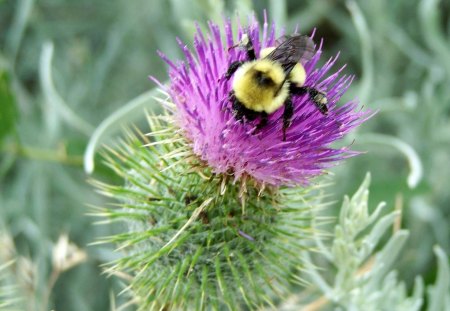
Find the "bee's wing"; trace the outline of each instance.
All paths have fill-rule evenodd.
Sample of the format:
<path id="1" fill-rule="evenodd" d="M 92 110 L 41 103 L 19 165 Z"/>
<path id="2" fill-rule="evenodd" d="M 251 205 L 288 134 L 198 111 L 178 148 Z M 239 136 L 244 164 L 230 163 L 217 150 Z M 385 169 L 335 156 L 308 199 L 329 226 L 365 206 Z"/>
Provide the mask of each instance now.
<path id="1" fill-rule="evenodd" d="M 315 52 L 314 47 L 314 43 L 311 38 L 305 35 L 293 35 L 291 36 L 283 36 L 281 40 L 283 40 L 266 58 L 272 60 L 281 64 L 284 69 L 286 73 L 289 73 L 295 65 L 300 62 L 305 62 L 311 59 Z"/>

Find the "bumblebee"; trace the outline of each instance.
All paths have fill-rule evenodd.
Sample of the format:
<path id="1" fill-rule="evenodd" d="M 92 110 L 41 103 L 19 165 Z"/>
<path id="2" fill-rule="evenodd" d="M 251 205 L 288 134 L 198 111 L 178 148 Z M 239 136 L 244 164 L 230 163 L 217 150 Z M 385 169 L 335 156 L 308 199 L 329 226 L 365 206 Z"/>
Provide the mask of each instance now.
<path id="1" fill-rule="evenodd" d="M 247 60 L 232 62 L 224 76 L 228 80 L 234 75 L 232 83 L 232 90 L 229 95 L 234 116 L 239 121 L 245 119 L 251 121 L 259 117 L 260 121 L 256 128 L 260 129 L 267 125 L 269 115 L 284 105 L 283 120 L 283 141 L 286 141 L 286 132 L 291 123 L 294 112 L 292 97 L 307 94 L 320 112 L 326 116 L 328 112 L 326 94 L 315 89 L 304 85 L 306 78 L 306 73 L 302 64 L 310 60 L 314 54 L 314 43 L 310 37 L 302 35 L 283 36 L 278 46 L 265 48 L 260 51 L 260 58 L 256 57 L 254 48 L 250 37 L 244 34 L 242 40 L 238 45 L 246 49 Z"/>

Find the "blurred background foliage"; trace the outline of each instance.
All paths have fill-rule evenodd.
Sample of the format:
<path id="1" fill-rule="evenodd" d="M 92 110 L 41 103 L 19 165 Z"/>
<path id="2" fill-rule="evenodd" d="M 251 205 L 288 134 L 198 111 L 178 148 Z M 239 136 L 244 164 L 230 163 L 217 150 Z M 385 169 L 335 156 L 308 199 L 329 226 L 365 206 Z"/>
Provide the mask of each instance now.
<path id="1" fill-rule="evenodd" d="M 146 78 L 151 74 L 162 81 L 166 81 L 166 68 L 155 51 L 160 50 L 173 59 L 181 56 L 175 37 L 191 43 L 196 21 L 203 27 L 209 19 L 220 24 L 223 16 L 233 16 L 236 10 L 242 22 L 253 9 L 261 19 L 263 10 L 267 9 L 270 18 L 290 31 L 298 24 L 301 31 L 308 33 L 317 26 L 317 37 L 324 38 L 324 59 L 341 52 L 338 65 L 347 64 L 346 73 L 355 74 L 357 78 L 343 100 L 358 97 L 364 106 L 380 112 L 344 142 L 367 153 L 347 161 L 333 170 L 334 185 L 330 190 L 338 202 L 345 193 L 353 193 L 368 171 L 372 172 L 371 198 L 372 202 L 386 201 L 389 209 L 402 209 L 402 227 L 410 230 L 410 237 L 396 264 L 400 278 L 411 288 L 416 275 L 420 273 L 428 284 L 436 278 L 436 262 L 432 250 L 437 243 L 449 254 L 450 250 L 450 87 L 450 2 L 434 0 L 372 1 L 309 0 L 301 1 L 137 0 L 133 1 L 105 0 L 90 1 L 48 0 L 0 0 L 0 234 L 1 238 L 0 281 L 19 301 L 14 302 L 18 310 L 109 310 L 114 303 L 110 296 L 124 286 L 117 279 L 104 277 L 100 265 L 115 258 L 110 246 L 88 246 L 99 237 L 118 229 L 94 225 L 87 204 L 101 205 L 104 200 L 87 183 L 88 176 L 83 169 L 83 155 L 90 139 L 95 132 L 99 139 L 94 146 L 117 134 L 122 123 L 143 121 L 143 109 L 158 106 L 148 92 L 156 86 Z M 64 233 L 77 248 L 75 252 L 87 252 L 87 259 L 58 269 L 54 259 Z M 115 177 L 96 160 L 95 177 L 111 180 Z M 105 123 L 100 134 L 97 127 L 114 112 L 116 117 Z M 330 212 L 336 214 L 340 204 L 336 203 Z M 126 301 L 126 297 L 119 297 L 116 305 Z M 147 94 L 137 103 L 131 99 Z"/>

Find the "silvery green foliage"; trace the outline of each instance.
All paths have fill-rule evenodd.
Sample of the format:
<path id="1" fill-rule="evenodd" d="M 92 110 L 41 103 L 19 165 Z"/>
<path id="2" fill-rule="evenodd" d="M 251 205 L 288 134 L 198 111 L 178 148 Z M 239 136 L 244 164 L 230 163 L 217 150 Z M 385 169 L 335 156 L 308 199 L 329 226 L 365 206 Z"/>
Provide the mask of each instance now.
<path id="1" fill-rule="evenodd" d="M 448 178 L 450 171 L 448 163 L 450 90 L 448 86 L 450 79 L 450 43 L 448 33 L 448 14 L 444 13 L 449 1 L 431 0 L 395 1 L 382 0 L 378 1 L 348 1 L 353 23 L 352 38 L 359 42 L 358 61 L 361 65 L 360 88 L 353 87 L 359 98 L 366 97 L 371 107 L 380 109 L 371 133 L 359 132 L 358 139 L 369 152 L 366 160 L 355 159 L 338 177 L 338 186 L 354 184 L 354 177 L 362 174 L 361 169 L 374 171 L 371 196 L 389 201 L 399 194 L 404 198 L 403 218 L 410 235 L 403 251 L 409 255 L 398 258 L 400 271 L 408 284 L 412 283 L 414 275 L 426 272 L 428 281 L 436 272 L 436 265 L 429 265 L 434 260 L 432 249 L 435 244 L 441 245 L 448 255 L 450 243 Z M 348 17 L 332 13 L 331 8 L 326 14 L 335 26 L 346 32 Z M 401 160 L 400 153 L 408 158 L 403 164 L 397 163 L 393 169 L 392 162 Z M 347 39 L 341 44 L 342 48 L 349 46 L 351 40 Z M 342 192 L 347 192 L 352 187 L 346 187 Z M 383 57 L 377 57 L 382 50 Z M 407 166 L 410 171 L 407 177 Z"/>
<path id="2" fill-rule="evenodd" d="M 15 286 L 10 284 L 7 279 L 7 275 L 6 270 L 7 269 L 13 264 L 13 260 L 8 262 L 0 264 L 0 310 L 6 310 L 6 309 L 11 307 L 14 303 Z"/>
<path id="3" fill-rule="evenodd" d="M 19 282 L 19 278 L 21 281 L 28 280 L 29 274 L 26 272 L 30 272 L 31 265 L 30 261 L 25 258 L 20 258 L 16 256 L 12 239 L 9 233 L 5 232 L 4 228 L 0 228 L 0 246 L 1 244 L 0 253 L 0 310 L 5 311 L 23 310 L 25 307 L 24 300 L 25 302 L 25 295 L 21 289 Z"/>
<path id="4" fill-rule="evenodd" d="M 424 304 L 424 285 L 421 277 L 416 277 L 413 293 L 409 295 L 405 284 L 398 280 L 396 271 L 392 270 L 408 237 L 408 230 L 396 230 L 382 247 L 375 249 L 383 236 L 387 234 L 400 214 L 397 210 L 384 215 L 380 215 L 386 204 L 380 203 L 374 211 L 370 214 L 368 206 L 370 175 L 368 174 L 359 189 L 351 198 L 345 197 L 340 212 L 337 224 L 334 229 L 334 238 L 330 245 L 326 245 L 318 240 L 319 255 L 313 259 L 308 252 L 302 255 L 307 263 L 305 272 L 309 277 L 313 289 L 319 289 L 328 304 L 324 310 L 389 310 L 402 311 L 421 310 Z M 449 272 L 448 259 L 442 249 L 436 247 L 435 252 L 438 257 L 439 273 L 435 285 L 428 288 L 428 311 L 446 310 L 450 307 L 449 300 Z M 320 256 L 324 256 L 333 268 L 326 268 L 321 264 L 317 263 Z M 331 270 L 335 272 L 332 280 L 326 279 L 324 275 Z M 292 310 L 299 307 L 298 303 L 293 307 L 286 304 L 283 310 Z"/>
<path id="5" fill-rule="evenodd" d="M 431 311 L 450 310 L 450 276 L 449 259 L 445 252 L 438 246 L 434 246 L 434 252 L 438 259 L 438 275 L 435 284 L 428 287 L 427 290 L 428 306 L 427 310 Z"/>
<path id="6" fill-rule="evenodd" d="M 334 282 L 327 291 L 332 301 L 348 310 L 358 310 L 364 307 L 376 310 L 383 306 L 390 306 L 397 305 L 400 311 L 400 301 L 403 310 L 418 310 L 422 304 L 421 300 L 413 299 L 409 301 L 405 299 L 405 287 L 397 283 L 395 273 L 388 273 L 397 258 L 408 236 L 408 231 L 400 230 L 395 233 L 381 251 L 377 252 L 372 263 L 368 262 L 368 272 L 359 272 L 370 257 L 381 238 L 392 225 L 399 215 L 396 211 L 380 217 L 380 213 L 386 204 L 380 203 L 373 213 L 369 214 L 368 203 L 370 176 L 368 175 L 361 186 L 351 199 L 346 196 L 342 205 L 338 223 L 335 229 L 335 238 L 332 244 L 331 250 L 326 252 L 330 257 L 332 264 L 336 267 L 337 271 Z M 416 297 L 421 297 L 421 286 L 417 286 L 418 292 Z M 365 234 L 360 234 L 365 230 L 370 230 Z"/>

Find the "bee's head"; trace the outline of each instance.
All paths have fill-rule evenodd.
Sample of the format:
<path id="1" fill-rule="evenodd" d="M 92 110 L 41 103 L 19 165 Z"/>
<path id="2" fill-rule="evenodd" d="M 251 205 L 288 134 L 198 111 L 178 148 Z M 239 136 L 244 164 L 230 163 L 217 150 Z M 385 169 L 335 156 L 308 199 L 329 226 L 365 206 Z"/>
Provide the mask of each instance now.
<path id="1" fill-rule="evenodd" d="M 254 82 L 263 87 L 275 87 L 281 85 L 285 79 L 285 75 L 282 67 L 278 64 L 268 60 L 260 60 L 255 62 L 248 72 Z"/>
<path id="2" fill-rule="evenodd" d="M 256 70 L 257 69 L 250 71 L 250 73 L 252 76 L 252 80 L 254 80 L 254 82 L 263 87 L 270 87 L 275 86 L 275 82 L 274 81 L 268 72 Z"/>

